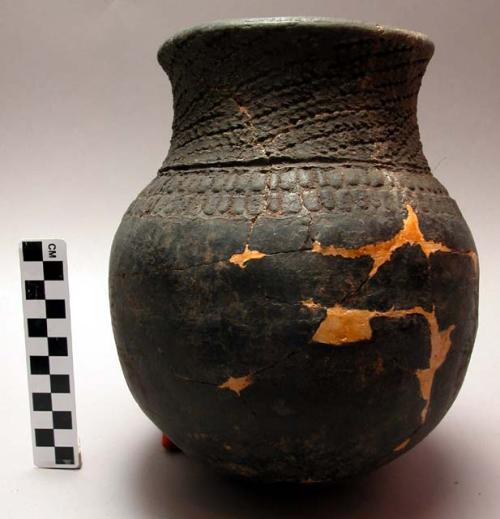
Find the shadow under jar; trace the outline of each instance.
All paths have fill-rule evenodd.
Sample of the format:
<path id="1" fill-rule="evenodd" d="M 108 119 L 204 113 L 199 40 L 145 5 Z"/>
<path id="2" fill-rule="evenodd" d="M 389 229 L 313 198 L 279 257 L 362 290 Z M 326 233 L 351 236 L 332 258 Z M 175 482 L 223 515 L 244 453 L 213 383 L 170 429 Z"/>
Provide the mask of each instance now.
<path id="1" fill-rule="evenodd" d="M 433 42 L 418 33 L 339 20 L 282 18 L 223 22 L 190 29 L 163 44 L 158 59 L 172 82 L 175 113 L 170 151 L 157 176 L 129 207 L 115 236 L 110 262 L 110 295 L 113 326 L 121 364 L 133 396 L 150 419 L 186 453 L 226 473 L 263 481 L 326 482 L 365 472 L 391 460 L 418 443 L 438 424 L 456 397 L 466 371 L 477 327 L 478 267 L 473 238 L 457 206 L 430 171 L 422 150 L 416 116 L 417 96 L 424 71 L 433 52 Z"/>

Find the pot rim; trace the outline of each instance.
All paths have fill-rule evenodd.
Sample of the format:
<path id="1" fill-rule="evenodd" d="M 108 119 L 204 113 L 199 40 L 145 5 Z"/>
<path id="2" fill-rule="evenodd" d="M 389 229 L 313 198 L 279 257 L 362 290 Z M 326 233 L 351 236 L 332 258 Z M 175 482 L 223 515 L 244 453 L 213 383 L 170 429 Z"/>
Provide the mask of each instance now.
<path id="1" fill-rule="evenodd" d="M 253 29 L 264 30 L 272 30 L 277 28 L 298 29 L 310 28 L 336 31 L 348 29 L 354 30 L 360 34 L 384 36 L 416 44 L 423 47 L 427 47 L 431 54 L 434 49 L 434 45 L 431 39 L 425 34 L 415 31 L 388 26 L 341 18 L 317 17 L 299 17 L 273 17 L 232 19 L 220 20 L 209 23 L 196 25 L 178 32 L 164 42 L 157 53 L 164 58 L 172 52 L 174 48 L 192 37 L 217 32 L 248 31 Z"/>

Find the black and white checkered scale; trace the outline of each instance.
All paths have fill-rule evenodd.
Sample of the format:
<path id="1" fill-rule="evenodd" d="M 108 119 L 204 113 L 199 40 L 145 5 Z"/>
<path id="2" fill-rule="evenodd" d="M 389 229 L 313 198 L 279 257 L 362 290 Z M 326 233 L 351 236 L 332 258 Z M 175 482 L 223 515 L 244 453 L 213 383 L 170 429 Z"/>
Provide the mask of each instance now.
<path id="1" fill-rule="evenodd" d="M 34 460 L 36 466 L 47 468 L 79 468 L 80 458 L 76 426 L 73 370 L 66 259 L 66 244 L 62 240 L 22 241 L 20 253 L 27 358 Z"/>

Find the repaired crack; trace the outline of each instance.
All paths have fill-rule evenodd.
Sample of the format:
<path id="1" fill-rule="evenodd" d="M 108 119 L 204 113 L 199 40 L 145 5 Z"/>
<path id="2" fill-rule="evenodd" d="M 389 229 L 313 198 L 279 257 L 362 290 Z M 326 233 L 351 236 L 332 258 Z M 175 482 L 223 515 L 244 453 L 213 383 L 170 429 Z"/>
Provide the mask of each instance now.
<path id="1" fill-rule="evenodd" d="M 224 383 L 217 383 L 205 380 L 194 379 L 172 372 L 173 375 L 180 380 L 191 383 L 207 385 L 215 387 L 219 389 L 226 389 L 232 391 L 239 397 L 241 396 L 241 392 L 255 382 L 255 376 L 274 367 L 288 359 L 299 353 L 299 351 L 293 351 L 287 353 L 282 357 L 273 362 L 255 370 L 241 377 L 234 377 L 230 376 Z"/>
<path id="2" fill-rule="evenodd" d="M 348 344 L 371 340 L 373 332 L 371 323 L 372 319 L 377 317 L 394 318 L 403 318 L 410 315 L 421 315 L 426 319 L 430 333 L 431 347 L 428 368 L 416 370 L 415 374 L 420 384 L 420 393 L 425 405 L 421 413 L 421 421 L 425 422 L 429 408 L 434 378 L 437 371 L 445 361 L 452 345 L 451 335 L 456 326 L 452 324 L 445 329 L 440 330 L 434 307 L 431 313 L 420 306 L 406 309 L 392 309 L 384 311 L 350 308 L 339 305 L 334 306 L 326 308 L 326 317 L 322 320 L 313 337 L 312 342 L 331 345 L 337 347 L 342 347 Z M 321 306 L 311 300 L 305 300 L 302 305 L 310 309 L 315 309 Z"/>
<path id="3" fill-rule="evenodd" d="M 258 133 L 257 129 L 254 124 L 253 120 L 253 116 L 248 108 L 241 103 L 235 94 L 231 99 L 236 105 L 239 113 L 243 118 L 243 122 L 246 127 L 249 131 L 251 136 L 250 144 L 259 149 L 262 154 L 263 158 L 268 158 L 269 154 L 264 145 L 262 145 L 259 141 L 257 133 Z"/>
<path id="4" fill-rule="evenodd" d="M 351 259 L 363 257 L 371 257 L 373 262 L 369 277 L 373 277 L 384 264 L 391 261 L 393 253 L 398 249 L 407 244 L 412 245 L 418 245 L 427 259 L 436 252 L 453 253 L 458 253 L 442 243 L 426 239 L 420 228 L 418 217 L 412 206 L 406 204 L 407 217 L 404 219 L 402 229 L 391 238 L 387 240 L 371 243 L 355 248 L 338 247 L 333 245 L 322 245 L 319 241 L 315 241 L 312 247 L 312 251 L 326 256 L 338 256 Z M 462 253 L 471 257 L 476 271 L 476 254 L 472 251 L 467 251 Z"/>

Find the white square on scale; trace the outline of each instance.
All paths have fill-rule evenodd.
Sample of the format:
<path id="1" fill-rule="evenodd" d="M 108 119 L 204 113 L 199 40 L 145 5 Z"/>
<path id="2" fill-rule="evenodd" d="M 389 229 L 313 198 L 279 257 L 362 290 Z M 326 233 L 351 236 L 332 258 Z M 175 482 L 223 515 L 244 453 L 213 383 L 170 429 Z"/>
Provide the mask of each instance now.
<path id="1" fill-rule="evenodd" d="M 53 415 L 51 411 L 33 411 L 32 416 L 32 424 L 33 428 L 44 429 L 53 429 Z"/>
<path id="2" fill-rule="evenodd" d="M 30 355 L 47 356 L 48 354 L 48 343 L 47 338 L 43 337 L 28 337 L 26 339 L 27 345 L 27 349 Z"/>
<path id="3" fill-rule="evenodd" d="M 67 293 L 64 280 L 49 280 L 45 282 L 45 299 L 67 299 Z"/>
<path id="4" fill-rule="evenodd" d="M 73 411 L 73 397 L 71 393 L 52 393 L 52 411 Z"/>
<path id="5" fill-rule="evenodd" d="M 22 267 L 22 276 L 24 280 L 44 280 L 43 262 L 39 261 L 29 261 L 27 262 L 23 262 Z M 23 288 L 24 291 L 24 285 Z"/>
<path id="6" fill-rule="evenodd" d="M 45 300 L 26 300 L 24 304 L 24 310 L 26 318 L 46 318 L 46 309 Z"/>
<path id="7" fill-rule="evenodd" d="M 71 371 L 71 361 L 70 357 L 66 356 L 51 356 L 49 359 L 50 370 L 50 374 L 54 375 L 59 374 L 69 374 Z"/>
<path id="8" fill-rule="evenodd" d="M 49 375 L 30 375 L 30 388 L 32 393 L 51 393 L 50 377 Z"/>
<path id="9" fill-rule="evenodd" d="M 67 446 L 68 447 L 74 446 L 76 442 L 75 433 L 74 429 L 54 429 L 54 442 L 56 446 L 61 447 Z"/>
<path id="10" fill-rule="evenodd" d="M 67 319 L 47 319 L 47 332 L 49 337 L 63 337 L 69 335 L 69 324 Z"/>
<path id="11" fill-rule="evenodd" d="M 55 451 L 54 447 L 40 447 L 34 446 L 34 454 L 35 464 L 40 467 L 49 466 L 55 465 Z"/>

